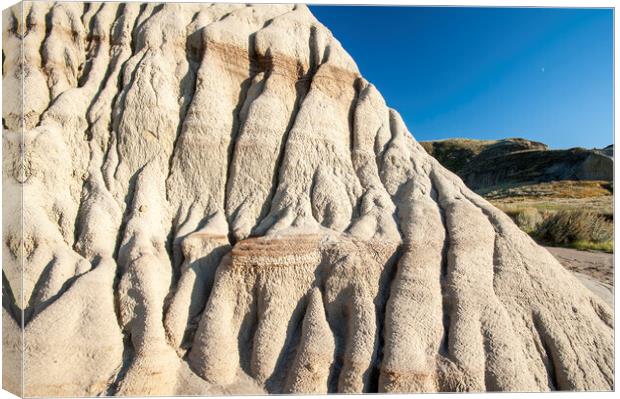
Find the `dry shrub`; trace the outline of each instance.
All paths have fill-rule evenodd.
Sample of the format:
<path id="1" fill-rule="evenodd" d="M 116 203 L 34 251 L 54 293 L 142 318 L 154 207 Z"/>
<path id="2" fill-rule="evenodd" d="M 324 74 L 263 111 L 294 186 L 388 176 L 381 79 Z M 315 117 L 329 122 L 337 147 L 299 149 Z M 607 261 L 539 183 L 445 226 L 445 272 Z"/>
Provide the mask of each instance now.
<path id="1" fill-rule="evenodd" d="M 613 238 L 613 224 L 608 221 L 604 216 L 596 213 L 585 211 L 560 211 L 549 215 L 538 227 L 536 234 L 539 238 L 550 243 L 563 244 L 570 244 L 579 241 L 586 241 L 598 243 L 609 241 Z"/>
<path id="2" fill-rule="evenodd" d="M 520 229 L 528 233 L 533 232 L 538 228 L 539 224 L 543 221 L 543 217 L 537 209 L 533 208 L 525 208 L 517 211 L 510 215 Z"/>

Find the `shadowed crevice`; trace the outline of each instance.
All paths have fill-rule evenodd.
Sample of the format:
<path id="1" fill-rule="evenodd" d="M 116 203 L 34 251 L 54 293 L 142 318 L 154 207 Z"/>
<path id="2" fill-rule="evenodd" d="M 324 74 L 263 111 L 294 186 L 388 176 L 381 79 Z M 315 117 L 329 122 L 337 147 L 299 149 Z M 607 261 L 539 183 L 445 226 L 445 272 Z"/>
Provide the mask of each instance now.
<path id="1" fill-rule="evenodd" d="M 102 80 L 99 82 L 98 87 L 92 100 L 86 110 L 85 117 L 87 124 L 84 134 L 86 139 L 90 144 L 93 140 L 93 136 L 91 132 L 94 122 L 90 116 L 93 109 L 98 103 L 102 92 L 106 86 L 114 68 L 113 63 L 109 61 L 110 49 L 108 51 L 108 64 Z M 86 190 L 90 184 L 91 175 L 88 178 L 82 179 L 82 186 L 80 190 L 80 199 L 74 223 L 74 239 L 71 246 L 77 253 L 77 246 L 81 233 L 81 228 L 84 209 L 83 208 L 85 201 L 87 201 L 90 190 Z M 94 52 L 96 54 L 88 64 L 88 69 L 78 80 L 78 87 L 82 88 L 91 77 L 89 73 L 95 58 L 101 57 L 102 45 L 100 38 L 98 38 Z M 114 20 L 110 25 L 109 46 L 111 49 L 112 44 L 113 30 L 116 23 L 122 17 L 126 4 L 121 4 L 118 8 Z M 90 28 L 89 32 L 92 36 L 92 30 L 101 11 L 106 5 L 102 3 L 100 7 L 90 21 Z M 93 161 L 93 152 L 91 151 L 89 162 L 86 173 L 87 173 Z M 102 158 L 102 163 L 99 167 L 100 171 L 104 163 Z M 105 184 L 104 174 L 102 170 L 102 178 Z M 83 77 L 85 80 L 80 82 Z"/>
<path id="2" fill-rule="evenodd" d="M 444 331 L 440 343 L 439 354 L 451 360 L 450 343 L 450 339 L 451 317 L 452 307 L 450 299 L 450 294 L 447 289 L 448 281 L 448 255 L 450 247 L 450 234 L 446 219 L 446 212 L 439 199 L 439 194 L 437 188 L 436 178 L 433 171 L 430 173 L 431 189 L 430 197 L 435 203 L 439 211 L 442 225 L 444 229 L 444 241 L 441 252 L 441 262 L 440 283 L 442 303 L 442 322 Z"/>
<path id="3" fill-rule="evenodd" d="M 363 78 L 359 77 L 355 79 L 353 84 L 354 92 L 354 96 L 349 106 L 348 117 L 348 128 L 349 152 L 351 165 L 355 172 L 355 177 L 358 181 L 360 187 L 363 187 L 360 179 L 357 173 L 358 171 L 353 160 L 355 144 L 356 110 L 360 100 L 361 93 L 364 88 Z M 348 226 L 351 226 L 354 221 L 360 217 L 361 202 L 363 197 L 363 192 L 357 199 L 353 207 L 351 217 Z"/>
<path id="4" fill-rule="evenodd" d="M 296 99 L 286 128 L 281 141 L 275 165 L 271 187 L 263 205 L 256 226 L 263 224 L 265 217 L 271 214 L 274 210 L 274 200 L 279 188 L 283 172 L 283 165 L 290 134 L 295 125 L 297 117 L 303 103 L 311 88 L 313 79 L 320 65 L 318 61 L 320 50 L 317 38 L 317 30 L 315 26 L 311 26 L 308 41 L 310 59 L 309 60 L 308 70 L 304 73 L 302 63 L 297 63 L 297 79 L 295 83 Z M 272 56 L 270 52 L 268 59 L 272 64 Z"/>
<path id="5" fill-rule="evenodd" d="M 236 149 L 237 138 L 246 120 L 241 120 L 241 111 L 245 108 L 249 107 L 251 102 L 256 98 L 248 98 L 248 92 L 256 75 L 258 74 L 261 67 L 255 47 L 255 43 L 256 31 L 248 36 L 248 56 L 249 60 L 248 77 L 241 84 L 237 105 L 233 110 L 233 121 L 227 153 L 226 173 L 224 187 L 224 202 L 222 207 L 225 211 L 227 219 L 228 231 L 228 239 L 231 246 L 234 246 L 237 240 L 232 229 L 232 224 L 233 220 L 229 217 L 228 207 L 230 182 L 232 175 L 232 167 L 234 156 Z M 245 101 L 249 101 L 248 105 Z"/>
<path id="6" fill-rule="evenodd" d="M 381 374 L 381 367 L 384 358 L 385 338 L 386 321 L 387 309 L 393 287 L 397 282 L 398 271 L 400 261 L 404 254 L 407 250 L 404 245 L 399 245 L 386 263 L 380 279 L 382 288 L 374 301 L 379 311 L 377 315 L 377 335 L 376 351 L 372 361 L 372 367 L 370 371 L 368 393 L 379 393 L 379 382 Z"/>
<path id="7" fill-rule="evenodd" d="M 88 80 L 95 59 L 100 50 L 102 39 L 100 36 L 96 36 L 93 31 L 100 14 L 102 10 L 106 5 L 102 2 L 94 15 L 93 14 L 88 22 L 88 33 L 85 39 L 87 42 L 86 48 L 85 61 L 78 70 L 77 83 L 77 87 L 79 88 L 83 87 Z M 108 75 L 106 71 L 106 77 L 99 84 L 99 89 L 91 102 L 91 107 L 94 102 L 95 103 L 101 91 L 100 89 L 104 86 Z M 111 25 L 112 26 L 121 13 L 125 6 L 125 4 L 121 4 L 117 11 L 115 19 Z M 90 7 L 90 3 L 86 3 L 89 9 Z M 85 8 L 84 14 L 89 10 Z M 82 23 L 85 15 L 82 15 Z M 108 39 L 111 37 L 111 34 Z"/>
<path id="8" fill-rule="evenodd" d="M 169 158 L 168 158 L 165 182 L 165 197 L 166 201 L 170 202 L 170 194 L 169 181 L 172 174 L 174 161 L 177 157 L 178 145 L 180 137 L 187 132 L 185 121 L 195 95 L 197 88 L 197 74 L 205 53 L 205 45 L 201 39 L 205 27 L 203 27 L 188 35 L 185 42 L 185 59 L 187 63 L 187 72 L 180 81 L 181 95 L 182 100 L 179 109 L 179 117 L 175 136 Z M 172 218 L 170 228 L 166 240 L 166 249 L 172 265 L 173 271 L 173 276 L 172 287 L 176 284 L 178 270 L 181 262 L 183 261 L 182 256 L 176 256 L 174 243 L 175 239 L 177 222 L 176 218 Z M 201 45 L 197 48 L 191 45 L 197 40 Z M 192 18 L 189 24 L 195 21 L 198 13 L 195 13 Z"/>
<path id="9" fill-rule="evenodd" d="M 571 389 L 567 387 L 563 387 L 560 385 L 557 370 L 556 360 L 549 344 L 547 334 L 540 318 L 537 312 L 532 312 L 532 321 L 534 329 L 542 346 L 541 350 L 539 351 L 541 359 L 547 372 L 548 385 L 551 390 Z"/>
<path id="10" fill-rule="evenodd" d="M 16 302 L 16 299 L 6 276 L 3 269 L 2 274 L 2 306 L 19 326 L 23 327 L 24 313 L 19 307 Z"/>
<path id="11" fill-rule="evenodd" d="M 41 42 L 39 49 L 40 61 L 40 68 L 43 73 L 46 73 L 47 54 L 46 49 L 46 44 L 48 40 L 51 33 L 52 27 L 52 18 L 54 10 L 56 6 L 52 6 L 45 15 L 44 19 L 45 27 L 45 33 L 44 38 Z M 48 94 L 49 102 L 47 108 L 39 115 L 39 119 L 36 124 L 38 126 L 41 122 L 43 116 L 46 112 L 53 104 L 55 99 L 52 96 L 52 86 L 50 85 L 48 79 Z M 31 10 L 32 13 L 32 7 Z"/>

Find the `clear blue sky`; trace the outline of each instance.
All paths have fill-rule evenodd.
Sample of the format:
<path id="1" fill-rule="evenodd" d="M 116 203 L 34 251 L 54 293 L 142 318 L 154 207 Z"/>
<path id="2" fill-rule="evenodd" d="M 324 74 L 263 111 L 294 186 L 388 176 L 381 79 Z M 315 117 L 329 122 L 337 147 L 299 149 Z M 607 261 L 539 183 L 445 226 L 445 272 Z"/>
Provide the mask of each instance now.
<path id="1" fill-rule="evenodd" d="M 311 10 L 318 19 L 330 29 L 356 61 L 362 74 L 380 90 L 389 106 L 399 111 L 413 134 L 419 141 L 455 137 L 487 139 L 511 137 L 522 137 L 547 143 L 553 148 L 588 147 L 603 147 L 613 142 L 613 10 L 607 9 L 402 7 L 353 6 L 312 6 Z"/>

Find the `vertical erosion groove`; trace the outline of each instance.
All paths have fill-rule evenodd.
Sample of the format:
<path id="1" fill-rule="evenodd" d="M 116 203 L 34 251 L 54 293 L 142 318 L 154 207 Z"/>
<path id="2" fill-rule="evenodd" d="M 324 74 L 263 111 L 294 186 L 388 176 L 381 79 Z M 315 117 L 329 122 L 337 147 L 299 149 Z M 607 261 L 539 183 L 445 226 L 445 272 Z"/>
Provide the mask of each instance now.
<path id="1" fill-rule="evenodd" d="M 311 26 L 308 42 L 309 52 L 309 62 L 308 69 L 304 74 L 303 67 L 300 63 L 297 69 L 298 75 L 295 84 L 296 97 L 292 111 L 282 139 L 279 148 L 270 191 L 265 201 L 265 207 L 261 212 L 261 216 L 269 214 L 273 211 L 273 199 L 278 189 L 282 175 L 282 169 L 288 141 L 291 132 L 296 122 L 298 113 L 309 91 L 312 84 L 313 78 L 320 65 L 318 60 L 320 51 L 319 45 L 317 41 L 317 30 L 315 26 Z M 268 61 L 273 64 L 271 53 L 269 53 Z M 259 224 L 263 221 L 259 221 Z"/>
<path id="2" fill-rule="evenodd" d="M 396 282 L 396 277 L 398 274 L 399 263 L 404 253 L 408 249 L 403 245 L 399 245 L 396 250 L 387 261 L 383 272 L 386 276 L 381 279 L 386 281 L 379 293 L 379 297 L 381 300 L 379 314 L 376 315 L 377 319 L 377 335 L 378 343 L 375 357 L 372 362 L 372 370 L 368 389 L 368 393 L 379 393 L 379 382 L 381 375 L 381 366 L 383 362 L 384 355 L 386 320 L 387 308 L 393 286 Z"/>
<path id="3" fill-rule="evenodd" d="M 194 97 L 196 91 L 197 73 L 200 63 L 204 54 L 204 43 L 200 40 L 200 48 L 197 49 L 192 46 L 192 40 L 201 36 L 204 28 L 199 28 L 194 32 L 186 35 L 185 46 L 185 59 L 188 65 L 186 75 L 181 79 L 180 86 L 180 93 L 182 100 L 179 109 L 179 119 L 171 153 L 168 162 L 168 170 L 166 180 L 167 182 L 172 172 L 172 167 L 177 148 L 178 140 L 184 129 L 185 119 Z M 195 13 L 190 22 L 190 24 L 196 20 L 198 13 Z M 168 189 L 166 187 L 166 200 L 170 201 Z M 186 32 L 189 30 L 189 24 L 186 28 Z"/>
<path id="4" fill-rule="evenodd" d="M 439 349 L 441 355 L 450 360 L 450 350 L 449 345 L 450 339 L 449 335 L 450 331 L 450 316 L 451 308 L 449 300 L 450 295 L 447 291 L 446 287 L 448 283 L 447 279 L 448 271 L 448 255 L 450 243 L 450 235 L 446 220 L 445 210 L 440 202 L 433 171 L 429 175 L 431 182 L 431 197 L 436 204 L 440 214 L 443 229 L 445 234 L 444 241 L 441 253 L 441 263 L 440 282 L 442 303 L 443 323 L 444 330 Z"/>
<path id="5" fill-rule="evenodd" d="M 488 220 L 494 231 L 495 236 L 494 240 L 493 253 L 493 283 L 492 287 L 494 295 L 498 298 L 498 302 L 501 304 L 503 309 L 505 310 L 505 307 L 503 303 L 499 298 L 495 290 L 496 281 L 495 280 L 497 276 L 498 268 L 501 262 L 498 251 L 499 241 L 501 234 L 499 228 L 499 224 L 497 220 L 488 210 L 472 201 L 469 201 L 482 212 Z M 460 194 L 465 198 L 470 199 L 468 195 L 461 189 L 459 189 Z"/>
<path id="6" fill-rule="evenodd" d="M 113 175 L 116 179 L 121 160 L 120 147 L 121 138 L 120 135 L 120 122 L 122 121 L 126 107 L 126 97 L 129 90 L 133 87 L 137 73 L 146 55 L 148 50 L 144 52 L 144 53 L 131 72 L 129 83 L 125 86 L 123 81 L 125 76 L 128 63 L 131 60 L 137 55 L 135 48 L 135 43 L 136 39 L 134 35 L 137 29 L 136 25 L 140 18 L 144 9 L 141 6 L 141 10 L 136 18 L 132 32 L 132 39 L 130 45 L 132 52 L 131 56 L 124 62 L 119 75 L 119 81 L 118 92 L 112 107 L 112 132 L 115 133 L 115 147 L 117 162 Z M 116 109 L 120 109 L 116 118 L 114 114 Z M 122 102 L 119 106 L 118 101 Z"/>
<path id="7" fill-rule="evenodd" d="M 106 395 L 115 395 L 123 378 L 128 369 L 133 352 L 131 334 L 124 329 L 121 316 L 121 303 L 119 287 L 123 271 L 119 264 L 119 254 L 131 202 L 133 201 L 133 194 L 136 178 L 141 169 L 129 180 L 128 189 L 124 200 L 125 206 L 121 218 L 115 244 L 113 256 L 116 266 L 116 270 L 113 282 L 113 302 L 114 311 L 118 325 L 123 335 L 123 347 L 122 362 L 119 366 L 116 375 L 106 391 Z M 130 47 L 131 53 L 119 67 L 116 89 L 110 104 L 110 123 L 109 127 L 110 139 L 108 146 L 105 156 L 106 161 L 103 161 L 101 167 L 107 190 L 111 189 L 109 183 L 105 176 L 104 168 L 113 146 L 116 152 L 117 162 L 115 169 L 115 175 L 120 161 L 120 155 L 119 144 L 120 140 L 119 125 L 122 115 L 122 110 L 115 119 L 115 111 L 119 106 L 124 110 L 126 92 L 132 87 L 135 79 L 136 70 L 132 71 L 130 81 L 127 86 L 123 86 L 123 77 L 126 72 L 127 63 L 135 56 L 135 32 L 138 21 L 146 8 L 146 4 L 142 4 L 132 24 Z M 117 68 L 118 56 L 114 61 L 114 67 Z M 143 56 L 136 66 L 140 66 Z M 118 105 L 120 100 L 123 105 Z"/>
<path id="8" fill-rule="evenodd" d="M 41 71 L 45 71 L 46 67 L 47 58 L 47 54 L 45 46 L 51 33 L 52 27 L 52 19 L 53 13 L 55 6 L 52 6 L 45 15 L 44 19 L 45 27 L 45 35 L 43 39 L 39 48 L 40 64 Z M 46 111 L 53 104 L 54 100 L 52 96 L 52 84 L 48 81 L 48 95 L 49 101 Z M 40 124 L 42 117 L 46 112 L 44 110 L 39 117 L 37 124 L 38 125 Z M 22 101 L 26 102 L 25 97 Z M 30 11 L 32 14 L 32 7 Z M 22 40 L 25 38 L 22 36 Z"/>
<path id="9" fill-rule="evenodd" d="M 95 37 L 92 31 L 102 10 L 106 5 L 102 3 L 96 13 L 91 17 L 89 30 L 87 38 L 89 48 L 95 41 L 94 48 L 91 50 L 93 55 L 91 60 L 87 62 L 88 67 L 84 68 L 83 73 L 78 80 L 78 86 L 81 91 L 89 78 L 89 73 L 94 62 L 94 58 L 102 56 L 101 53 L 102 41 L 100 37 Z M 96 92 L 86 110 L 85 118 L 87 125 L 84 135 L 86 141 L 90 142 L 93 138 L 91 131 L 93 123 L 90 118 L 90 113 L 99 100 L 101 92 L 105 86 L 112 72 L 112 64 L 108 63 L 103 78 L 97 86 Z M 86 175 L 82 180 L 82 186 L 80 192 L 80 201 L 74 223 L 74 239 L 71 247 L 77 252 L 77 246 L 81 231 L 81 226 L 80 219 L 82 215 L 85 198 L 86 194 L 85 189 L 88 182 L 88 178 Z M 118 9 L 114 21 L 111 23 L 107 38 L 109 45 L 111 46 L 112 31 L 115 23 L 119 20 L 125 7 L 125 4 L 121 4 Z M 93 161 L 93 155 L 91 150 L 89 161 L 89 166 Z M 111 55 L 108 48 L 108 56 Z"/>
<path id="10" fill-rule="evenodd" d="M 100 169 L 107 190 L 110 191 L 112 187 L 111 183 L 108 178 L 106 171 L 106 167 L 111 158 L 111 152 L 113 147 L 116 154 L 117 162 L 120 155 L 118 147 L 118 135 L 116 134 L 115 113 L 116 107 L 124 88 L 123 83 L 123 76 L 125 72 L 127 62 L 134 56 L 134 38 L 133 33 L 135 30 L 137 22 L 144 11 L 146 4 L 140 6 L 139 11 L 134 20 L 132 25 L 131 39 L 129 45 L 130 55 L 119 66 L 120 54 L 113 54 L 112 49 L 116 44 L 114 39 L 118 36 L 122 35 L 123 24 L 117 22 L 124 21 L 127 14 L 124 13 L 126 9 L 126 4 L 122 4 L 123 14 L 122 19 L 118 20 L 112 26 L 110 41 L 110 55 L 112 58 L 110 64 L 113 69 L 118 71 L 116 78 L 116 91 L 114 92 L 110 101 L 110 111 L 108 127 L 108 135 L 107 146 Z M 114 31 L 115 28 L 120 30 L 117 32 Z"/>
<path id="11" fill-rule="evenodd" d="M 547 338 L 539 316 L 536 312 L 532 312 L 531 318 L 534 328 L 542 347 L 540 351 L 541 360 L 545 366 L 547 373 L 549 389 L 554 390 L 558 390 L 563 388 L 559 385 L 559 381 L 555 363 L 555 359 L 547 341 Z"/>
<path id="12" fill-rule="evenodd" d="M 86 21 L 84 19 L 85 14 L 90 7 L 90 3 L 86 3 L 84 13 L 81 19 L 84 27 L 88 26 L 87 33 L 85 39 L 86 42 L 85 49 L 86 54 L 84 63 L 79 68 L 77 77 L 77 87 L 82 88 L 88 79 L 89 75 L 94 59 L 97 55 L 101 46 L 102 38 L 94 35 L 93 31 L 98 17 L 105 5 L 104 2 L 100 4 L 98 9 L 90 18 L 90 20 Z M 101 90 L 100 90 L 105 84 L 105 78 L 100 81 L 99 87 L 91 102 L 91 107 L 96 100 Z M 112 35 L 108 35 L 106 39 L 108 40 Z M 124 4 L 119 7 L 119 10 L 123 8 Z M 106 69 L 109 70 L 109 65 Z"/>
<path id="13" fill-rule="evenodd" d="M 247 52 L 248 62 L 248 77 L 242 82 L 236 107 L 232 110 L 233 116 L 233 120 L 227 152 L 227 158 L 226 173 L 224 185 L 224 202 L 222 206 L 227 219 L 228 231 L 228 239 L 231 246 L 235 246 L 236 238 L 233 232 L 232 226 L 233 220 L 227 215 L 230 215 L 228 208 L 230 185 L 230 181 L 232 173 L 232 168 L 233 160 L 236 148 L 236 143 L 239 133 L 246 120 L 241 120 L 241 111 L 244 107 L 246 101 L 254 101 L 248 98 L 248 92 L 256 75 L 261 71 L 261 64 L 255 48 L 255 44 L 256 32 L 252 32 L 248 37 L 248 48 Z"/>
<path id="14" fill-rule="evenodd" d="M 194 32 L 190 34 L 188 32 L 189 28 L 199 14 L 196 12 L 188 25 L 185 29 L 186 33 L 185 46 L 185 59 L 187 63 L 187 71 L 180 83 L 180 89 L 181 103 L 179 107 L 179 116 L 175 136 L 168 160 L 166 176 L 164 183 L 165 199 L 169 204 L 170 200 L 170 190 L 168 186 L 170 177 L 173 172 L 173 165 L 177 150 L 179 138 L 185 132 L 185 120 L 189 109 L 196 93 L 197 75 L 197 71 L 204 55 L 204 43 L 200 39 L 200 47 L 196 48 L 192 46 L 192 40 L 202 36 L 204 27 L 199 28 Z M 172 288 L 175 284 L 179 273 L 179 266 L 183 259 L 176 259 L 174 255 L 174 240 L 176 232 L 177 221 L 177 217 L 171 218 L 171 223 L 166 240 L 166 247 L 172 266 L 173 271 Z"/>
<path id="15" fill-rule="evenodd" d="M 348 139 L 349 143 L 349 148 L 350 162 L 360 186 L 363 187 L 360 180 L 355 167 L 355 163 L 353 159 L 355 143 L 355 125 L 356 127 L 355 112 L 360 98 L 360 94 L 363 88 L 364 83 L 362 78 L 358 76 L 353 83 L 354 95 L 349 108 L 348 117 L 348 123 L 349 135 Z M 349 222 L 349 227 L 360 215 L 360 210 L 363 192 L 357 199 L 353 207 L 350 221 Z"/>
<path id="16" fill-rule="evenodd" d="M 135 183 L 137 177 L 144 167 L 143 166 L 136 172 L 130 178 L 127 192 L 124 199 L 124 209 L 120 227 L 118 232 L 115 250 L 115 259 L 118 265 L 118 254 L 122 240 L 127 219 L 127 218 L 131 211 L 130 205 L 134 195 Z M 126 96 L 128 91 L 133 87 L 138 70 L 140 65 L 146 56 L 146 51 L 136 65 L 136 68 L 131 73 L 130 83 L 121 90 L 125 95 L 123 96 L 120 114 L 113 123 L 116 134 L 116 149 L 118 158 L 116 167 L 115 176 L 117 174 L 121 159 L 120 156 L 120 132 L 119 125 L 123 118 L 125 107 L 126 109 Z"/>
<path id="17" fill-rule="evenodd" d="M 499 253 L 499 249 L 501 234 L 499 223 L 497 219 L 489 210 L 473 201 L 471 199 L 463 190 L 462 188 L 459 188 L 459 192 L 463 197 L 468 199 L 474 206 L 478 208 L 487 219 L 489 223 L 492 227 L 494 232 L 493 253 L 493 279 L 491 287 L 493 294 L 502 310 L 510 323 L 511 328 L 514 330 L 512 317 L 505 304 L 497 293 L 496 287 L 497 283 L 497 279 L 502 261 Z"/>

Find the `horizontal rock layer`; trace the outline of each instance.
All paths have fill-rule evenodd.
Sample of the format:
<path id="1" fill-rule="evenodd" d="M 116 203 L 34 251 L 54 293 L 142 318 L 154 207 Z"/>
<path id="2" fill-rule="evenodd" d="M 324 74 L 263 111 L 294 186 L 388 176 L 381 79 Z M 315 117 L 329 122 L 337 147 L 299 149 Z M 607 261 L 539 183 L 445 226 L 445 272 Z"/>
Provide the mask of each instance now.
<path id="1" fill-rule="evenodd" d="M 3 387 L 28 396 L 149 395 L 251 393 L 398 392 L 584 389 L 613 389 L 613 312 L 515 225 L 424 152 L 394 110 L 389 109 L 374 86 L 361 77 L 353 60 L 305 6 L 210 4 L 63 3 L 24 2 L 3 12 L 3 204 Z"/>

